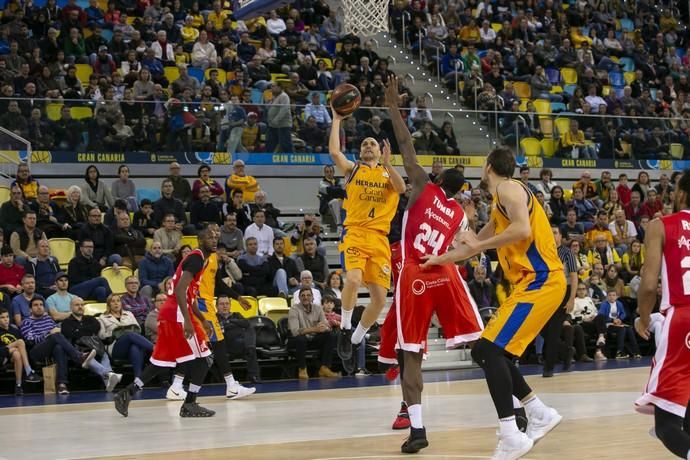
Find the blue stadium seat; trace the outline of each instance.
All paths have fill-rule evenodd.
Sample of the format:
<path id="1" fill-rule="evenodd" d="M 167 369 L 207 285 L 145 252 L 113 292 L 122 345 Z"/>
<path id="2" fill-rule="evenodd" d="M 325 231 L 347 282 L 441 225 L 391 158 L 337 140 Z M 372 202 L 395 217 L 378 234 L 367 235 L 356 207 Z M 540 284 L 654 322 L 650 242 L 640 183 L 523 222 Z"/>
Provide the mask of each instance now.
<path id="1" fill-rule="evenodd" d="M 251 102 L 254 104 L 262 104 L 263 102 L 263 93 L 260 89 L 253 88 L 251 91 Z"/>
<path id="2" fill-rule="evenodd" d="M 628 72 L 635 71 L 635 64 L 633 59 L 629 57 L 621 57 L 619 61 L 619 64 L 622 68 L 623 72 Z"/>
<path id="3" fill-rule="evenodd" d="M 551 111 L 552 113 L 565 112 L 567 109 L 567 107 L 564 103 L 560 102 L 551 102 Z"/>
<path id="4" fill-rule="evenodd" d="M 101 32 L 101 36 L 105 41 L 110 42 L 112 39 L 113 35 L 113 31 L 109 29 L 103 29 Z"/>
<path id="5" fill-rule="evenodd" d="M 620 21 L 621 29 L 625 32 L 631 32 L 635 30 L 634 23 L 631 19 L 625 18 L 621 18 Z"/>
<path id="6" fill-rule="evenodd" d="M 560 85 L 561 81 L 561 79 L 560 70 L 555 68 L 549 68 L 551 67 L 545 69 L 545 72 L 547 77 L 549 81 L 552 85 Z"/>
<path id="7" fill-rule="evenodd" d="M 564 92 L 570 95 L 571 96 L 573 96 L 576 89 L 577 89 L 577 85 L 575 84 L 569 84 L 564 86 Z"/>
<path id="8" fill-rule="evenodd" d="M 152 188 L 141 188 L 137 190 L 137 200 L 139 203 L 144 199 L 148 199 L 154 202 L 159 199 L 161 195 L 160 190 Z"/>
<path id="9" fill-rule="evenodd" d="M 196 78 L 201 84 L 204 80 L 204 70 L 200 68 L 190 66 L 187 70 L 188 70 L 188 75 L 194 78 Z"/>
<path id="10" fill-rule="evenodd" d="M 614 87 L 619 88 L 620 88 L 624 87 L 626 83 L 625 82 L 624 76 L 622 72 L 615 71 L 611 71 L 608 75 L 609 79 L 609 84 Z"/>

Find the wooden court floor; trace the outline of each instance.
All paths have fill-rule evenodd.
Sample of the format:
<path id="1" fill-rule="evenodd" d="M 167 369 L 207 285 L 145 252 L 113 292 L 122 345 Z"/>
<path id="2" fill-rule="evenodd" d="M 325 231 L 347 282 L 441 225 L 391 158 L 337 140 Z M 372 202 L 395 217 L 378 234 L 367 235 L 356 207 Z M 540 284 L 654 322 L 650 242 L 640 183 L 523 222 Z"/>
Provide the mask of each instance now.
<path id="1" fill-rule="evenodd" d="M 407 433 L 391 431 L 390 425 L 399 406 L 399 385 L 364 388 L 257 394 L 246 400 L 228 401 L 221 397 L 200 398 L 203 404 L 217 411 L 216 417 L 208 419 L 179 419 L 179 403 L 160 400 L 133 401 L 127 420 L 118 415 L 110 403 L 73 404 L 1 409 L 4 440 L 0 458 L 53 459 L 67 458 L 172 460 L 205 459 L 305 460 L 390 459 L 413 457 L 399 452 L 399 448 Z M 658 441 L 649 435 L 652 418 L 634 412 L 632 403 L 644 386 L 648 372 L 647 367 L 611 370 L 575 372 L 548 379 L 528 376 L 528 381 L 544 401 L 558 409 L 564 417 L 563 423 L 532 450 L 525 459 L 622 459 L 651 460 L 672 458 Z M 436 382 L 425 385 L 424 414 L 430 445 L 414 457 L 424 459 L 490 458 L 496 443 L 496 416 L 483 380 Z"/>

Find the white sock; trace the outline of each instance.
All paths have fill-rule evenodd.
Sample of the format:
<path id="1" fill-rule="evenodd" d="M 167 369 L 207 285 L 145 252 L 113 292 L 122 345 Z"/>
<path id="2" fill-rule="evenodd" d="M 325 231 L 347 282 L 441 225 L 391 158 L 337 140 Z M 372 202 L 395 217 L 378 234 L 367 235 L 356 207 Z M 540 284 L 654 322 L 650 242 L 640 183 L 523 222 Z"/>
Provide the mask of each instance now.
<path id="1" fill-rule="evenodd" d="M 690 460 L 690 450 L 688 451 L 687 460 Z"/>
<path id="2" fill-rule="evenodd" d="M 193 384 L 190 383 L 188 389 L 189 392 L 192 393 L 199 393 L 201 387 L 197 385 Z"/>
<path id="3" fill-rule="evenodd" d="M 531 397 L 526 401 L 525 400 L 523 404 L 527 414 L 530 417 L 535 414 L 539 414 L 549 408 L 535 395 Z"/>
<path id="4" fill-rule="evenodd" d="M 174 392 L 178 393 L 183 390 L 183 383 L 184 377 L 179 375 L 175 374 L 174 379 L 172 383 L 171 388 Z"/>
<path id="5" fill-rule="evenodd" d="M 144 386 L 144 384 L 142 380 L 138 377 L 136 377 L 133 382 L 138 389 L 142 389 Z"/>
<path id="6" fill-rule="evenodd" d="M 512 398 L 513 403 L 513 407 L 514 409 L 518 409 L 522 408 L 522 405 L 519 399 L 513 395 Z"/>
<path id="7" fill-rule="evenodd" d="M 347 310 L 343 308 L 341 312 L 341 329 L 352 329 L 352 325 L 351 322 L 352 318 L 353 310 Z"/>
<path id="8" fill-rule="evenodd" d="M 352 344 L 353 344 L 357 345 L 361 343 L 369 328 L 367 328 L 363 327 L 361 321 L 360 322 L 353 333 L 351 340 Z"/>
<path id="9" fill-rule="evenodd" d="M 25 366 L 24 369 L 27 376 L 31 374 L 33 371 L 33 369 L 29 366 Z"/>
<path id="10" fill-rule="evenodd" d="M 408 407 L 408 413 L 410 418 L 411 426 L 414 428 L 423 428 L 422 415 L 422 408 L 421 404 L 415 404 Z"/>
<path id="11" fill-rule="evenodd" d="M 237 387 L 238 386 L 238 382 L 235 380 L 233 375 L 231 374 L 228 375 L 224 376 L 226 383 L 228 389 Z"/>
<path id="12" fill-rule="evenodd" d="M 520 432 L 516 423 L 515 415 L 510 417 L 499 419 L 499 436 L 508 436 Z"/>

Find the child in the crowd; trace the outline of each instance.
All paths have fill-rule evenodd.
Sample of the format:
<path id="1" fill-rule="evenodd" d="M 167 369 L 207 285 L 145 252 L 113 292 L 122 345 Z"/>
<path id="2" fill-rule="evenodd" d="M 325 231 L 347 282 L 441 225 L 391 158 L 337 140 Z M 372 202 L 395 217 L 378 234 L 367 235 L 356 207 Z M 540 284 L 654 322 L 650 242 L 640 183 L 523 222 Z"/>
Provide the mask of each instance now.
<path id="1" fill-rule="evenodd" d="M 605 321 L 607 330 L 609 334 L 615 333 L 617 337 L 617 348 L 616 359 L 623 359 L 631 357 L 625 350 L 625 343 L 627 339 L 629 349 L 632 351 L 634 358 L 640 358 L 641 356 L 634 332 L 631 326 L 624 323 L 628 315 L 622 303 L 618 300 L 618 296 L 616 290 L 612 288 L 607 290 L 607 300 L 602 302 L 599 307 L 599 314 L 603 316 Z"/>
<path id="2" fill-rule="evenodd" d="M 30 365 L 24 340 L 19 328 L 15 325 L 10 323 L 9 313 L 5 308 L 0 308 L 0 365 L 3 365 L 7 359 L 11 360 L 14 366 L 16 380 L 15 395 L 19 396 L 23 396 L 23 389 L 22 385 L 23 379 L 23 370 L 26 375 L 24 381 L 31 383 L 37 383 L 42 380 L 32 369 Z"/>
<path id="3" fill-rule="evenodd" d="M 325 295 L 322 300 L 322 304 L 324 311 L 325 316 L 328 323 L 331 327 L 331 328 L 340 328 L 341 316 L 334 311 L 335 305 L 335 298 L 329 295 Z"/>

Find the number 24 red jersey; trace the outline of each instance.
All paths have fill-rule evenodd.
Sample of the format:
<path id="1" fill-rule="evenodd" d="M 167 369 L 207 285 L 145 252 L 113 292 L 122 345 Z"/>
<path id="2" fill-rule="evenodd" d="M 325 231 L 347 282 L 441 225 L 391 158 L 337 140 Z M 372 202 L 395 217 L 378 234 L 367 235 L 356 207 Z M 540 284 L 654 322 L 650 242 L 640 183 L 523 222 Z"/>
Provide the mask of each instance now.
<path id="1" fill-rule="evenodd" d="M 404 263 L 423 263 L 423 255 L 439 255 L 447 252 L 462 224 L 467 222 L 463 209 L 454 198 L 448 198 L 441 187 L 432 183 L 428 183 L 412 206 L 406 210 L 403 219 L 403 233 L 402 246 Z"/>
<path id="2" fill-rule="evenodd" d="M 663 251 L 661 281 L 662 293 L 660 308 L 662 312 L 671 307 L 690 307 L 690 211 L 685 210 L 661 218 L 665 233 L 665 242 Z"/>

